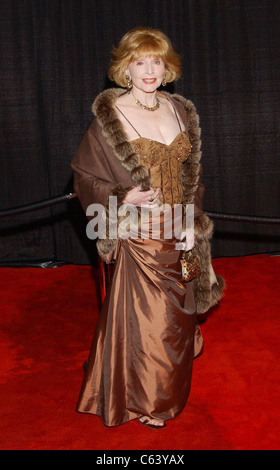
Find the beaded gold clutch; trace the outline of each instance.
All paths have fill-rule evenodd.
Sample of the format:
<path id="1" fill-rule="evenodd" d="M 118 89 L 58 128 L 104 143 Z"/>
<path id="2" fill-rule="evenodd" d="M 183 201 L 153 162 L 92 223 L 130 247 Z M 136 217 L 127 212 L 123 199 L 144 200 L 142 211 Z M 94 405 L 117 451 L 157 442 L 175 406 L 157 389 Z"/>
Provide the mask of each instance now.
<path id="1" fill-rule="evenodd" d="M 198 259 L 191 250 L 189 251 L 183 251 L 180 259 L 182 270 L 182 279 L 184 282 L 188 282 L 196 278 L 200 273 L 200 267 Z"/>

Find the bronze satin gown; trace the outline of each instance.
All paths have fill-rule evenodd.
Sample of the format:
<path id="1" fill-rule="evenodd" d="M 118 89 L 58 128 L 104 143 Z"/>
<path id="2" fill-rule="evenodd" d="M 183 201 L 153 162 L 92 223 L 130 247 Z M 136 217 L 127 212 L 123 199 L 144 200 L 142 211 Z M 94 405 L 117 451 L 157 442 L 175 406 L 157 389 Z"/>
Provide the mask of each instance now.
<path id="1" fill-rule="evenodd" d="M 197 322 L 192 283 L 181 283 L 180 251 L 174 249 L 175 239 L 120 239 L 113 277 L 100 314 L 76 411 L 101 415 L 104 425 L 115 426 L 143 415 L 167 420 L 175 417 L 183 410 L 190 392 L 193 358 L 196 353 L 201 350 L 203 341 Z M 141 164 L 150 169 L 154 188 L 160 187 L 164 202 L 172 205 L 181 202 L 182 190 L 180 177 L 182 164 L 190 154 L 191 148 L 188 136 L 182 130 L 170 145 L 167 145 L 141 137 L 131 142 L 137 152 L 141 157 Z"/>

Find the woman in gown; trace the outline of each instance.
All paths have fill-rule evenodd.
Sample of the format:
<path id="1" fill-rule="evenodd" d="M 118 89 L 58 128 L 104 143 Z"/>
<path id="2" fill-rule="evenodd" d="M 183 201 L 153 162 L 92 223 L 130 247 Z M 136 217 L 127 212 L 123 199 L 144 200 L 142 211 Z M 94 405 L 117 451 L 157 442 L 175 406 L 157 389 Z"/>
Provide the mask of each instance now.
<path id="1" fill-rule="evenodd" d="M 178 236 L 165 237 L 162 212 L 157 237 L 151 236 L 151 223 L 146 220 L 147 237 L 134 236 L 110 238 L 107 234 L 96 242 L 99 254 L 106 263 L 115 262 L 114 274 L 100 314 L 77 407 L 78 412 L 97 414 L 107 426 L 116 426 L 136 418 L 150 428 L 157 429 L 164 427 L 166 421 L 175 417 L 183 410 L 190 392 L 193 358 L 201 352 L 203 341 L 197 321 L 197 313 L 203 313 L 220 300 L 224 281 L 212 271 L 209 241 L 212 235 L 212 223 L 202 210 L 203 186 L 200 181 L 201 170 L 200 133 L 198 116 L 192 103 L 181 96 L 157 91 L 160 86 L 177 79 L 180 75 L 180 58 L 174 51 L 169 39 L 159 30 L 140 27 L 127 32 L 113 53 L 109 77 L 122 87 L 104 91 L 96 99 L 93 106 L 95 118 L 85 135 L 72 164 L 74 175 L 74 188 L 85 211 L 92 202 L 108 207 L 109 195 L 117 197 L 117 206 L 155 208 L 164 202 L 172 208 L 177 204 L 194 204 L 195 251 L 200 261 L 201 273 L 196 279 L 188 283 L 182 282 L 180 252 L 176 247 Z M 117 221 L 119 227 L 123 219 L 120 215 Z"/>

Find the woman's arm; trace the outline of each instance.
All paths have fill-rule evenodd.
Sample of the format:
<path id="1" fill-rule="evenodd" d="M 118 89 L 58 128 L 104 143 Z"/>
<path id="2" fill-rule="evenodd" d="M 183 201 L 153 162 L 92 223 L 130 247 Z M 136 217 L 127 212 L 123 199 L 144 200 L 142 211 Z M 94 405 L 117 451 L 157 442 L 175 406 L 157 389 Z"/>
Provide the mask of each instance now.
<path id="1" fill-rule="evenodd" d="M 106 206 L 110 195 L 118 196 L 118 207 L 122 204 L 132 204 L 138 206 L 145 204 L 151 205 L 157 201 L 159 190 L 154 191 L 151 187 L 149 191 L 141 191 L 141 187 L 133 187 L 133 183 L 129 186 L 124 186 L 116 178 L 116 174 L 113 173 L 110 163 L 110 158 L 114 160 L 114 165 L 118 164 L 118 160 L 112 153 L 111 148 L 108 152 L 108 147 L 98 128 L 95 120 L 86 133 L 82 140 L 77 153 L 71 165 L 74 173 L 74 189 L 80 201 L 85 212 L 90 204 L 94 203 L 98 203 Z M 119 162 L 120 171 L 124 171 Z"/>
<path id="2" fill-rule="evenodd" d="M 74 173 L 74 190 L 78 197 L 85 212 L 90 204 L 97 203 L 105 205 L 108 198 L 116 184 L 105 154 L 104 150 L 97 137 L 95 131 L 96 125 L 93 123 L 89 128 L 83 138 L 76 154 L 72 162 L 71 166 Z"/>

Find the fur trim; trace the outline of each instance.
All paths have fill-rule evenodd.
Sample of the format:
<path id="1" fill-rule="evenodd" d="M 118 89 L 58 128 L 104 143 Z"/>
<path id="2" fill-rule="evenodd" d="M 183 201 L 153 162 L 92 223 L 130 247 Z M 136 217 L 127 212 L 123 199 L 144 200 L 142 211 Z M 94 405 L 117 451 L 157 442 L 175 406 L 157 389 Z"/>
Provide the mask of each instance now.
<path id="1" fill-rule="evenodd" d="M 195 235 L 197 239 L 205 238 L 209 240 L 212 238 L 213 232 L 213 227 L 214 227 L 213 223 L 206 214 L 203 214 L 194 220 L 194 229 Z"/>
<path id="2" fill-rule="evenodd" d="M 151 185 L 151 179 L 148 170 L 140 164 L 140 158 L 134 151 L 133 147 L 129 142 L 113 105 L 117 98 L 124 93 L 124 89 L 109 89 L 101 93 L 96 99 L 92 107 L 93 112 L 102 130 L 103 135 L 107 142 L 112 148 L 114 155 L 118 158 L 125 169 L 130 172 L 131 178 L 136 186 L 141 186 L 143 190 L 148 190 Z M 198 313 L 203 313 L 220 300 L 224 286 L 224 281 L 217 275 L 218 283 L 211 285 L 210 275 L 211 257 L 209 241 L 213 232 L 213 224 L 206 214 L 201 214 L 195 221 L 196 246 L 195 250 L 200 262 L 201 274 L 194 280 L 194 290 Z M 192 204 L 199 180 L 201 153 L 201 130 L 199 126 L 199 117 L 192 102 L 177 94 L 171 95 L 165 92 L 180 112 L 185 109 L 187 130 L 192 146 L 192 151 L 182 168 L 183 204 Z M 118 240 L 97 240 L 97 250 L 104 261 L 117 249 Z M 118 200 L 122 201 L 128 189 L 118 186 L 113 193 L 118 196 Z"/>
<path id="3" fill-rule="evenodd" d="M 118 243 L 118 241 L 114 239 L 98 239 L 96 243 L 97 250 L 99 255 L 102 259 L 105 262 L 109 264 L 111 261 L 113 254 L 113 253 L 117 247 Z"/>
<path id="4" fill-rule="evenodd" d="M 99 254 L 103 261 L 107 262 L 112 258 L 108 255 L 112 255 L 117 247 L 118 241 L 117 239 L 109 239 L 109 230 L 108 225 L 109 217 L 109 213 L 108 200 L 105 206 L 106 210 L 106 216 L 107 214 L 106 221 L 107 226 L 106 229 L 106 233 L 108 238 L 104 239 L 98 239 L 96 243 L 97 249 Z M 116 185 L 112 190 L 112 195 L 117 197 L 117 211 L 123 203 L 123 201 L 127 193 L 131 188 L 124 188 L 120 185 Z M 115 224 L 119 225 L 121 217 L 119 217 Z M 117 227 L 116 228 L 117 231 Z"/>
<path id="5" fill-rule="evenodd" d="M 117 197 L 117 202 L 118 208 L 123 204 L 123 200 L 124 200 L 128 192 L 132 189 L 131 187 L 127 188 L 123 188 L 121 185 L 117 185 L 112 191 L 112 195 Z"/>
<path id="6" fill-rule="evenodd" d="M 140 185 L 144 191 L 151 187 L 151 180 L 148 170 L 140 164 L 140 157 L 135 153 L 131 144 L 127 141 L 127 137 L 124 131 L 121 123 L 113 107 L 114 103 L 119 96 L 125 92 L 121 89 L 110 89 L 103 92 L 98 96 L 93 105 L 92 110 L 96 117 L 102 129 L 102 133 L 108 143 L 113 149 L 115 155 L 121 162 L 124 168 L 129 171 L 136 186 Z"/>

